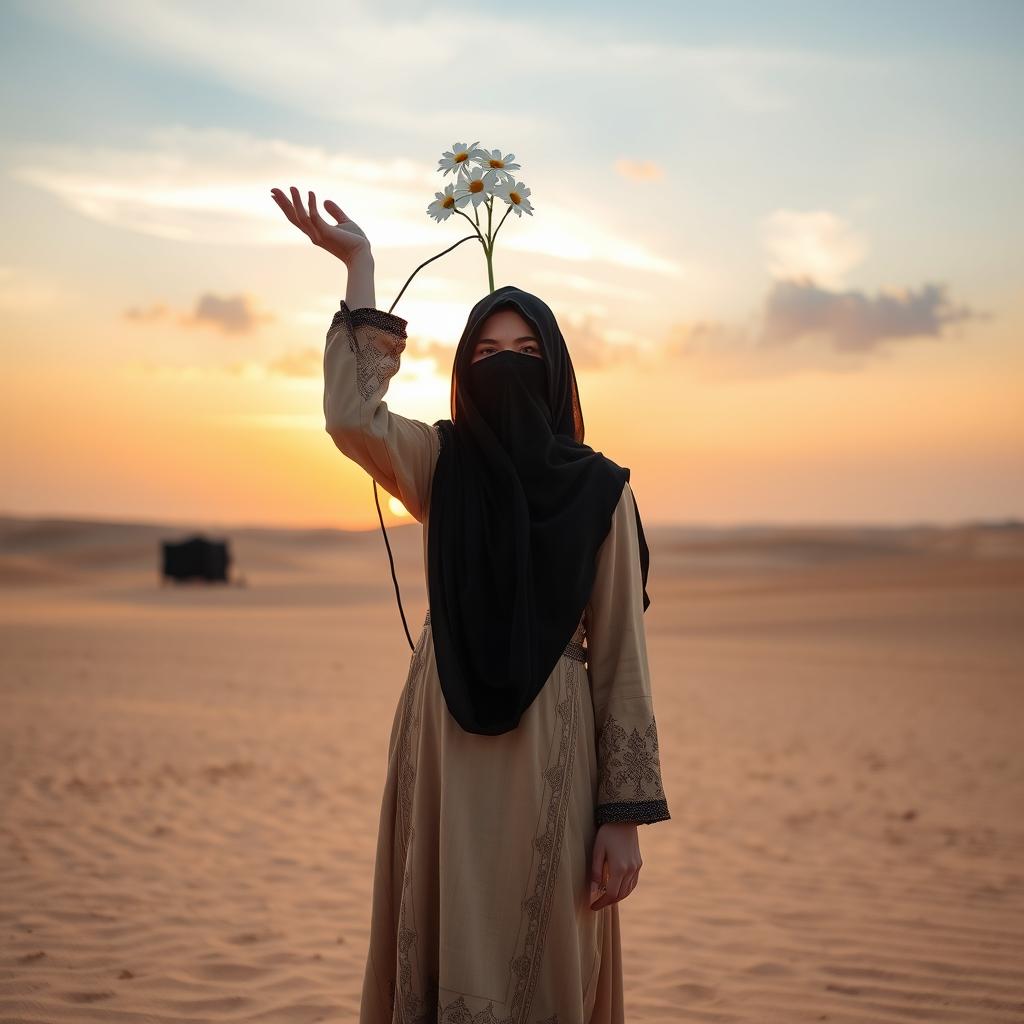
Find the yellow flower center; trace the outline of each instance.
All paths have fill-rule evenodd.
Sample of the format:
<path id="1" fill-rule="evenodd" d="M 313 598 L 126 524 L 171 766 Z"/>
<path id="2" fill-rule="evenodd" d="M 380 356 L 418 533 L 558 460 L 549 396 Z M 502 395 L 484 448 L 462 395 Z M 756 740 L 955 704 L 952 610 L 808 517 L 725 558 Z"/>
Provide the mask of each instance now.
<path id="1" fill-rule="evenodd" d="M 514 191 L 509 191 L 509 198 L 511 202 L 517 205 L 521 203 L 521 197 L 519 193 Z"/>
<path id="2" fill-rule="evenodd" d="M 468 157 L 468 152 L 461 152 L 454 155 L 453 162 L 464 162 Z"/>
<path id="3" fill-rule="evenodd" d="M 484 182 L 480 179 L 474 179 L 469 184 L 469 192 L 478 192 L 482 191 L 484 187 Z"/>
<path id="4" fill-rule="evenodd" d="M 443 208 L 449 208 L 454 205 L 455 201 L 454 196 L 448 195 L 443 199 L 441 204 Z"/>
<path id="5" fill-rule="evenodd" d="M 489 162 L 490 167 L 495 168 L 504 168 L 504 161 L 497 159 L 491 159 Z"/>

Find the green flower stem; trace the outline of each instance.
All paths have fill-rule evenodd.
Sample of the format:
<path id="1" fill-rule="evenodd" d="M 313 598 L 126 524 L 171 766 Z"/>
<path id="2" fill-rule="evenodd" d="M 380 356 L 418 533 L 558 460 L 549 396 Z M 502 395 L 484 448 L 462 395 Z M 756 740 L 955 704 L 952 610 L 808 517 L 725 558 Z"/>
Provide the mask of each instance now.
<path id="1" fill-rule="evenodd" d="M 494 293 L 493 254 L 493 248 L 494 238 L 491 227 L 492 223 L 493 195 L 486 200 L 488 220 L 488 244 L 486 248 L 486 253 L 490 293 Z"/>
<path id="2" fill-rule="evenodd" d="M 486 201 L 487 209 L 487 237 L 480 232 L 480 220 L 478 210 L 478 204 L 474 204 L 473 211 L 474 217 L 470 218 L 463 210 L 457 208 L 453 211 L 464 217 L 476 232 L 475 236 L 468 236 L 460 241 L 464 241 L 471 237 L 478 237 L 483 247 L 487 265 L 489 289 L 492 294 L 495 290 L 494 279 L 493 257 L 494 245 L 498 232 L 512 210 L 512 204 L 509 205 L 497 226 L 492 233 L 493 215 L 493 206 L 494 196 L 489 196 Z"/>
<path id="3" fill-rule="evenodd" d="M 483 240 L 478 231 L 475 235 L 467 235 L 443 251 L 431 257 L 422 263 L 410 274 L 402 288 L 389 308 L 388 313 L 392 312 L 395 306 L 408 286 L 415 274 L 429 263 L 445 255 L 464 242 L 470 240 L 478 238 L 483 242 Z"/>
<path id="4" fill-rule="evenodd" d="M 492 261 L 492 247 L 490 237 L 486 238 L 482 235 L 472 219 L 462 210 L 456 209 L 455 212 L 465 217 L 477 233 L 483 246 L 488 268 L 488 274 L 490 285 L 490 291 L 494 292 Z M 474 216 L 477 212 L 475 206 L 474 208 Z"/>
<path id="5" fill-rule="evenodd" d="M 462 210 L 457 208 L 453 211 L 466 218 L 480 239 L 486 250 L 487 242 L 481 233 L 480 233 L 478 225 L 474 223 L 474 221 Z"/>
<path id="6" fill-rule="evenodd" d="M 500 229 L 505 220 L 512 211 L 513 205 L 509 204 L 500 222 L 491 237 L 491 244 L 493 249 L 494 240 L 495 240 Z"/>

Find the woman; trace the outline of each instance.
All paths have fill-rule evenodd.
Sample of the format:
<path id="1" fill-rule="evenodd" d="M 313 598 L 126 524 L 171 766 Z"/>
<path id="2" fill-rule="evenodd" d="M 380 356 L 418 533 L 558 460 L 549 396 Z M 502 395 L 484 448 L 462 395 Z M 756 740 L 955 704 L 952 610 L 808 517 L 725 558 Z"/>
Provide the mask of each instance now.
<path id="1" fill-rule="evenodd" d="M 310 191 L 308 212 L 294 186 L 291 199 L 276 189 L 273 196 L 292 222 L 348 266 L 347 292 L 327 334 L 324 358 L 326 429 L 341 452 L 358 463 L 422 524 L 429 607 L 393 718 L 377 842 L 370 943 L 362 989 L 360 1024 L 437 1021 L 443 1024 L 621 1024 L 624 1018 L 618 903 L 637 885 L 641 862 L 636 826 L 670 818 L 662 784 L 643 621 L 648 553 L 627 470 L 582 443 L 583 422 L 572 364 L 554 316 L 541 299 L 508 285 L 485 297 L 473 308 L 456 351 L 452 379 L 452 419 L 429 424 L 393 413 L 383 399 L 406 344 L 406 320 L 375 308 L 373 256 L 366 235 L 330 200 L 324 205 L 338 225 L 322 220 Z"/>

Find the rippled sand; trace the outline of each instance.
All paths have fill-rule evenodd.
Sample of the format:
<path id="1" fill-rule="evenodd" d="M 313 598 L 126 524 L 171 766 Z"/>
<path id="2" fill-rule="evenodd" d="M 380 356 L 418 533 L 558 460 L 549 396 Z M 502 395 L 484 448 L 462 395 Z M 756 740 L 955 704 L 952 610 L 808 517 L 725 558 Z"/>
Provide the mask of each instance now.
<path id="1" fill-rule="evenodd" d="M 649 635 L 664 777 L 674 819 L 640 829 L 644 865 L 639 886 L 622 904 L 627 1016 L 631 1022 L 1024 1022 L 1024 530 L 1007 528 L 689 532 L 652 529 Z M 372 861 L 389 728 L 410 655 L 380 534 L 229 530 L 246 587 L 159 587 L 157 541 L 178 533 L 146 526 L 0 519 L 0 1022 L 345 1022 L 356 1017 L 367 937 Z M 413 638 L 425 609 L 418 525 L 389 530 Z"/>

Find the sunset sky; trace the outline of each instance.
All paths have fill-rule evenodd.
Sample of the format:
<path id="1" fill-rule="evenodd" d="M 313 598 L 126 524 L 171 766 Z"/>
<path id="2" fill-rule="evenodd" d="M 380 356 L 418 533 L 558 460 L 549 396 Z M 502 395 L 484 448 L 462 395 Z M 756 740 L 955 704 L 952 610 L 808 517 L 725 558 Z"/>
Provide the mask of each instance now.
<path id="1" fill-rule="evenodd" d="M 377 526 L 371 480 L 323 432 L 323 337 L 345 289 L 346 269 L 284 220 L 269 191 L 293 185 L 339 203 L 368 233 L 376 254 L 378 307 L 387 309 L 413 267 L 466 234 L 465 220 L 431 221 L 424 209 L 446 182 L 436 161 L 456 141 L 514 152 L 536 213 L 506 220 L 496 250 L 496 281 L 540 294 L 557 314 L 578 374 L 589 445 L 628 467 L 645 523 L 937 522 L 1024 515 L 1024 151 L 1019 110 L 1024 88 L 1024 3 L 517 3 L 513 4 L 359 3 L 7 2 L 0 6 L 0 211 L 0 356 L 3 374 L 0 512 L 220 524 Z M 488 289 L 480 246 L 465 244 L 418 275 L 394 311 L 409 320 L 409 343 L 386 400 L 394 411 L 429 421 L 448 416 L 451 357 L 470 306 Z M 395 502 L 387 522 L 404 520 Z"/>

